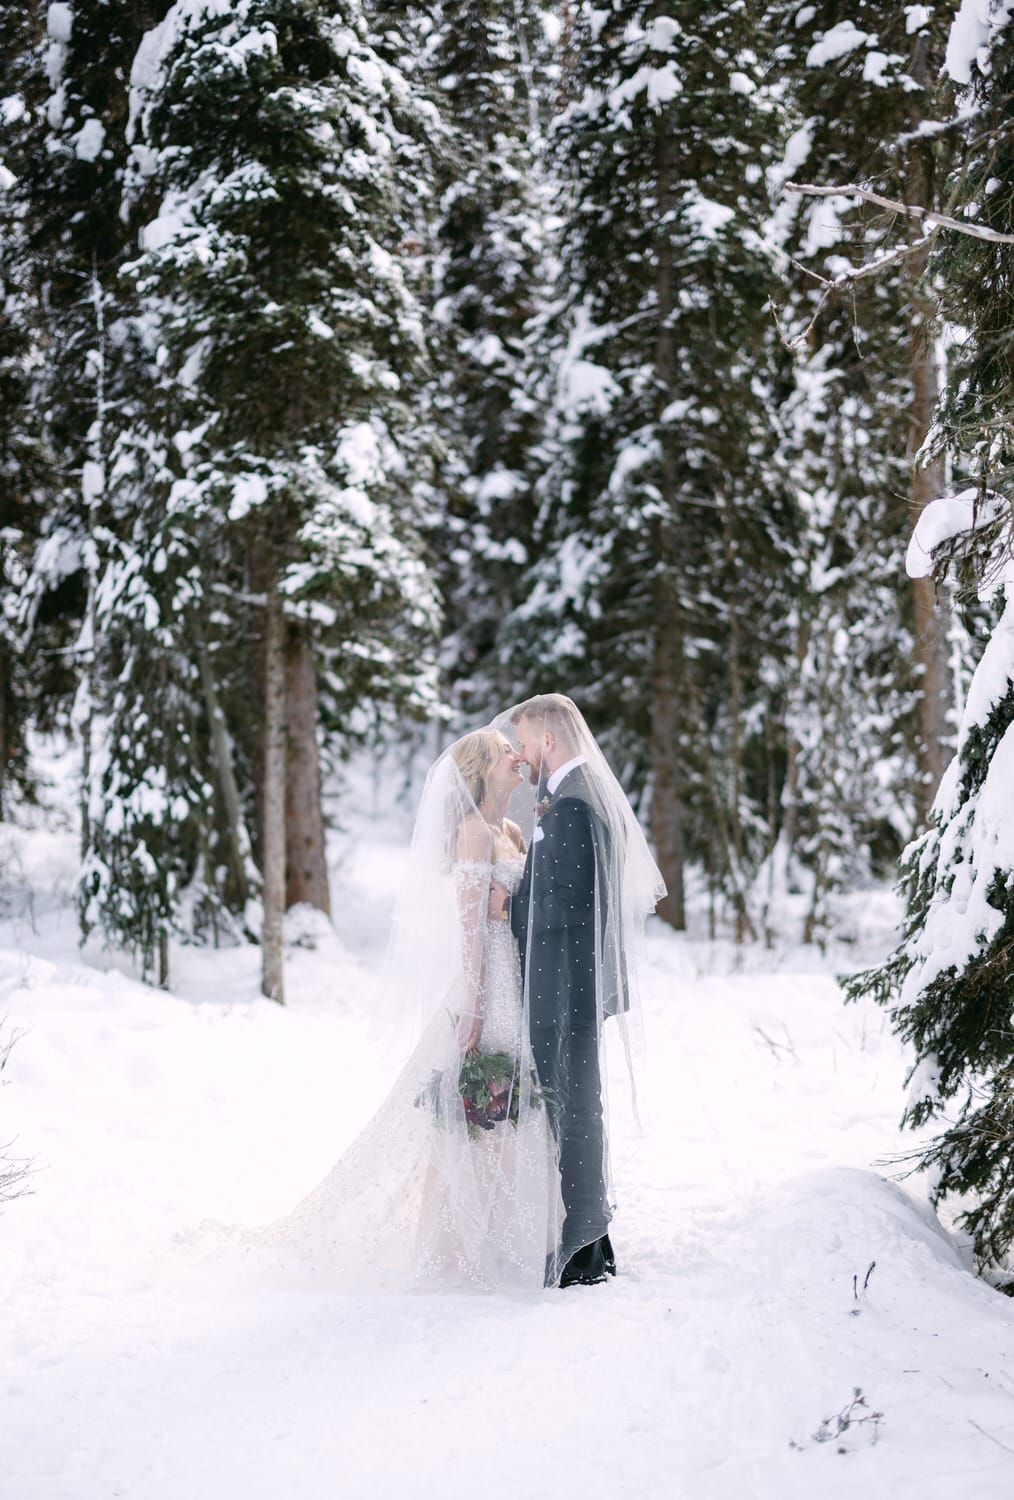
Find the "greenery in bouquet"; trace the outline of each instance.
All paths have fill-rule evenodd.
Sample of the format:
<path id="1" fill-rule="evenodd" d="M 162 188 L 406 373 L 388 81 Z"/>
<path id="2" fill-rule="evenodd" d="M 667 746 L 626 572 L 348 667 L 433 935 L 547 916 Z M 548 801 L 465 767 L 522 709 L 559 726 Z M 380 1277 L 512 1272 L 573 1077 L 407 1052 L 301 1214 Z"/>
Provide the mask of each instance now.
<path id="1" fill-rule="evenodd" d="M 518 1060 L 503 1052 L 485 1052 L 471 1048 L 462 1058 L 458 1078 L 458 1090 L 469 1134 L 476 1138 L 479 1131 L 488 1131 L 505 1121 L 516 1127 L 518 1122 L 521 1079 L 521 1066 Z M 447 1108 L 446 1092 L 443 1086 L 444 1073 L 435 1069 L 426 1087 L 416 1100 L 417 1107 L 428 1101 L 437 1119 L 443 1118 Z M 531 1101 L 541 1108 L 543 1097 L 535 1073 L 531 1070 L 529 1080 Z"/>

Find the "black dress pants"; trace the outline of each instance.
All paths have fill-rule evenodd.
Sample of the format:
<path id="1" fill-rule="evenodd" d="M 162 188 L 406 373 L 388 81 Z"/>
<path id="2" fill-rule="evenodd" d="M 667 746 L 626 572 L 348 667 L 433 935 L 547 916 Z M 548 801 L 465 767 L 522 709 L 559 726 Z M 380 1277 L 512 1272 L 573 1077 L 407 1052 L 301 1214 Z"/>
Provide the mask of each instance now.
<path id="1" fill-rule="evenodd" d="M 604 1177 L 604 1144 L 598 1034 L 595 1025 L 564 1028 L 532 1025 L 531 1032 L 534 1062 L 540 1085 L 545 1093 L 548 1116 L 558 1147 L 562 1195 L 565 1214 L 557 1263 L 561 1269 L 575 1252 L 605 1237 L 609 1220 Z"/>

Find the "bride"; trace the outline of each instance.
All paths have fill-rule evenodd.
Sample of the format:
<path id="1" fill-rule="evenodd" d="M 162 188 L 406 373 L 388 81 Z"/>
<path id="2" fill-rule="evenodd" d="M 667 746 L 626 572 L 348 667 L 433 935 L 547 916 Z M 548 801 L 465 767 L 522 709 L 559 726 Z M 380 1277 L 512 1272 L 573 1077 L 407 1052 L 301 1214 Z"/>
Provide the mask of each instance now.
<path id="1" fill-rule="evenodd" d="M 525 766 L 508 737 L 492 727 L 467 734 L 441 755 L 428 774 L 416 821 L 405 884 L 396 906 L 385 974 L 389 1008 L 402 1036 L 418 1036 L 411 1055 L 383 1105 L 324 1180 L 288 1217 L 244 1238 L 248 1248 L 344 1285 L 389 1288 L 446 1286 L 542 1290 L 563 1216 L 556 1149 L 544 1097 L 537 1081 L 524 1011 L 521 960 L 509 919 L 509 903 L 524 870 L 525 844 L 519 825 L 507 816 L 512 797 L 522 801 Z"/>
<path id="2" fill-rule="evenodd" d="M 521 959 L 510 923 L 509 901 L 521 882 L 526 847 L 519 826 L 507 817 L 508 804 L 523 780 L 524 764 L 507 737 L 489 728 L 467 735 L 449 753 L 450 794 L 445 793 L 445 821 L 458 920 L 461 973 L 451 992 L 458 996 L 456 1039 L 462 1062 L 431 1074 L 430 1098 L 442 1127 L 433 1136 L 416 1243 L 417 1277 L 442 1282 L 459 1279 L 481 1285 L 541 1288 L 557 1242 L 562 1215 L 558 1167 L 544 1099 L 538 1087 L 524 1015 Z"/>

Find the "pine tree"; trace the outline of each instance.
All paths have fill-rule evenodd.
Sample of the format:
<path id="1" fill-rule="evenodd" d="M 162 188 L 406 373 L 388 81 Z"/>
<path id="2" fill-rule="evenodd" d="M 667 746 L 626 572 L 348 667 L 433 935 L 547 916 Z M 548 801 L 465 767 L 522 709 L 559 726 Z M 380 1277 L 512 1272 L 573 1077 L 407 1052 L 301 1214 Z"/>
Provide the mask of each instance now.
<path id="1" fill-rule="evenodd" d="M 650 787 L 651 828 L 669 896 L 659 909 L 669 922 L 683 925 L 683 866 L 695 859 L 727 887 L 746 931 L 748 871 L 767 843 L 768 775 L 750 728 L 752 698 L 766 652 L 779 650 L 780 623 L 770 617 L 769 585 L 793 517 L 772 465 L 775 435 L 769 420 L 773 354 L 765 308 L 773 273 L 760 233 L 767 210 L 764 175 L 777 137 L 777 105 L 762 84 L 748 17 L 739 5 L 666 8 L 618 0 L 611 7 L 578 10 L 566 74 L 569 98 L 549 141 L 561 175 L 561 265 L 555 321 L 563 335 L 549 385 L 558 391 L 542 505 L 536 586 L 513 620 L 513 638 L 580 695 L 592 719 L 609 728 L 610 748 L 636 784 Z"/>
<path id="2" fill-rule="evenodd" d="M 162 835 L 172 868 L 160 870 L 152 856 L 152 824 L 167 821 L 156 803 L 173 755 L 188 743 L 175 719 L 166 724 L 159 701 L 166 665 L 158 661 L 158 622 L 139 582 L 152 558 L 138 554 L 137 518 L 123 509 L 122 453 L 116 446 L 143 401 L 148 334 L 144 315 L 120 273 L 131 250 L 136 222 L 122 212 L 128 146 L 125 133 L 130 65 L 142 35 L 168 7 L 159 0 L 141 5 L 102 0 L 92 6 L 51 5 L 45 15 L 46 34 L 30 29 L 17 60 L 24 103 L 12 151 L 19 171 L 12 193 L 22 231 L 13 259 L 31 309 L 35 352 L 28 397 L 51 462 L 31 566 L 21 590 L 21 613 L 42 659 L 73 663 L 62 679 L 46 673 L 45 692 L 75 693 L 74 719 L 83 739 L 81 917 L 85 934 L 100 920 L 108 938 L 122 938 L 139 952 L 144 970 L 166 979 L 167 914 L 173 907 L 189 840 L 184 801 L 168 798 L 177 815 Z M 165 764 L 146 758 L 145 730 L 158 723 Z M 134 620 L 132 656 L 115 629 L 117 606 Z M 191 796 L 191 811 L 207 799 Z"/>
<path id="3" fill-rule="evenodd" d="M 33 339 L 30 311 L 14 280 L 9 278 L 0 247 L 0 530 L 0 819 L 8 814 L 14 790 L 30 800 L 34 794 L 34 780 L 27 756 L 26 731 L 38 707 L 20 610 L 33 550 L 38 533 L 49 466 L 29 409 Z"/>
<path id="4" fill-rule="evenodd" d="M 501 624 L 518 600 L 531 559 L 524 544 L 534 523 L 531 459 L 539 434 L 539 412 L 527 390 L 530 357 L 525 335 L 540 297 L 543 253 L 543 208 L 538 195 L 539 106 L 533 63 L 539 59 L 540 17 L 525 3 L 507 15 L 487 0 L 449 0 L 435 12 L 425 65 L 448 128 L 448 143 L 437 179 L 438 206 L 432 233 L 435 270 L 433 294 L 441 364 L 434 402 L 445 458 L 443 469 L 444 500 L 434 541 L 447 608 L 444 660 L 451 693 L 462 711 L 471 716 L 507 699 L 512 680 L 497 656 Z"/>
<path id="5" fill-rule="evenodd" d="M 32 371 L 36 360 L 37 330 L 33 304 L 24 276 L 24 223 L 14 167 L 22 166 L 12 140 L 6 141 L 0 169 L 0 590 L 0 818 L 7 814 L 14 786 L 31 796 L 32 780 L 25 747 L 25 734 L 35 706 L 31 672 L 19 615 L 27 568 L 41 519 L 42 501 L 50 470 L 41 433 L 30 406 Z M 25 95 L 39 36 L 31 13 L 17 12 L 0 20 L 3 112 L 10 130 L 29 115 L 30 104 Z"/>
<path id="6" fill-rule="evenodd" d="M 921 233 L 912 222 L 850 200 L 797 198 L 782 205 L 777 220 L 782 244 L 792 259 L 787 290 L 790 326 L 807 329 L 807 358 L 781 416 L 786 435 L 785 460 L 804 511 L 793 665 L 800 679 L 787 690 L 790 711 L 784 857 L 807 865 L 813 894 L 808 930 L 819 927 L 827 889 L 884 870 L 924 816 L 947 758 L 950 733 L 952 631 L 944 614 L 935 613 L 931 582 L 915 579 L 908 594 L 897 586 L 911 516 L 943 490 L 941 465 L 916 459 L 932 420 L 937 381 L 935 294 L 924 245 L 909 253 Z M 827 186 L 861 181 L 893 198 L 938 207 L 953 148 L 953 136 L 933 123 L 946 117 L 947 95 L 936 86 L 947 33 L 943 14 L 862 1 L 849 5 L 770 7 L 775 61 L 789 80 L 790 125 L 783 176 Z M 844 294 L 829 300 L 813 274 L 829 279 L 879 257 L 886 261 L 877 276 L 852 283 Z"/>
<path id="7" fill-rule="evenodd" d="M 788 648 L 775 673 L 785 753 L 778 842 L 770 870 L 770 899 L 776 907 L 787 883 L 810 893 L 804 940 L 816 938 L 827 925 L 829 893 L 887 875 L 916 822 L 915 693 L 906 602 L 898 577 L 901 533 L 906 524 L 904 392 L 873 355 L 861 361 L 835 339 L 813 355 L 791 396 L 781 405 L 782 459 L 798 499 L 802 522 L 796 534 L 792 575 L 793 604 Z"/>
<path id="8" fill-rule="evenodd" d="M 1009 792 L 1014 776 L 1014 574 L 1008 564 L 1005 577 L 1006 606 L 972 679 L 955 755 L 940 785 L 928 830 L 905 851 L 899 874 L 907 908 L 900 945 L 882 965 L 845 981 L 847 999 L 869 994 L 889 1008 L 895 1030 L 914 1047 L 916 1058 L 903 1124 L 916 1128 L 946 1116 L 950 1122 L 937 1137 L 911 1155 L 919 1167 L 931 1169 L 935 1202 L 953 1194 L 972 1195 L 972 1206 L 962 1210 L 961 1221 L 972 1235 L 981 1267 L 999 1267 L 1014 1242 L 1014 1182 L 1011 1177 L 1011 1144 L 1014 1139 L 1014 1033 L 1009 996 L 1014 973 L 1014 820 Z M 1010 502 L 997 499 L 1002 551 L 1009 553 L 1012 535 Z"/>
<path id="9" fill-rule="evenodd" d="M 187 650 L 191 643 L 183 626 L 203 573 L 188 536 L 181 536 L 166 505 L 164 477 L 153 467 L 146 470 L 146 504 L 133 517 L 133 532 L 106 541 L 92 616 L 95 696 L 86 847 L 80 887 L 82 931 L 99 928 L 107 941 L 120 942 L 139 957 L 143 974 L 169 984 L 169 939 L 174 934 L 188 936 L 228 919 L 219 884 L 214 875 L 215 840 L 208 813 L 215 799 L 204 752 L 206 729 L 197 667 Z"/>
<path id="10" fill-rule="evenodd" d="M 18 661 L 29 670 L 34 688 L 31 716 L 40 724 L 67 723 L 66 709 L 77 693 L 79 722 L 89 724 L 88 695 L 78 691 L 91 674 L 90 647 L 83 639 L 98 571 L 98 540 L 110 517 L 103 510 L 104 443 L 109 433 L 98 419 L 98 403 L 113 407 L 122 393 L 116 382 L 120 364 L 109 354 L 125 349 L 136 336 L 131 310 L 120 302 L 118 273 L 131 242 L 131 227 L 120 215 L 126 144 L 122 135 L 130 61 L 143 30 L 166 8 L 162 0 L 97 0 L 97 4 L 8 7 L 2 21 L 7 166 L 12 176 L 4 195 L 4 274 L 17 302 L 22 331 L 19 483 L 23 516 L 29 508 L 33 517 L 17 549 L 18 579 L 9 579 L 19 626 Z"/>
<path id="11" fill-rule="evenodd" d="M 156 313 L 164 398 L 156 429 L 170 456 L 169 513 L 207 574 L 194 605 L 237 757 L 236 783 L 255 799 L 254 848 L 264 879 L 264 991 L 281 1000 L 280 919 L 285 897 L 286 834 L 285 737 L 298 727 L 278 685 L 286 676 L 318 678 L 325 727 L 362 732 L 370 710 L 418 708 L 432 688 L 424 644 L 435 623 L 435 596 L 419 549 L 406 399 L 425 359 L 414 281 L 413 227 L 426 160 L 422 139 L 431 118 L 393 66 L 373 52 L 353 0 L 338 12 L 308 0 L 249 0 L 225 16 L 219 6 L 177 5 L 142 47 L 135 69 L 135 195 L 156 191 L 160 202 L 130 273 L 139 294 Z M 300 739 L 316 776 L 317 693 L 311 687 Z M 247 648 L 236 656 L 228 646 L 237 633 Z"/>
<path id="12" fill-rule="evenodd" d="M 895 1028 L 915 1047 L 916 1061 L 904 1122 L 916 1128 L 940 1120 L 942 1133 L 912 1155 L 919 1166 L 931 1168 L 934 1196 L 971 1195 L 959 1218 L 972 1235 L 981 1267 L 1001 1269 L 1014 1241 L 1014 1186 L 1010 1153 L 1014 1132 L 1014 1035 L 1010 999 L 1014 968 L 1014 820 L 1010 791 L 1014 776 L 1014 572 L 1009 564 L 1014 534 L 1010 488 L 1014 438 L 1014 368 L 1009 331 L 1014 321 L 1014 292 L 1007 248 L 955 233 L 942 239 L 934 259 L 943 289 L 943 311 L 959 329 L 932 447 L 973 470 L 976 484 L 964 494 L 966 521 L 954 523 L 955 502 L 915 535 L 911 563 L 923 572 L 930 554 L 940 566 L 955 560 L 966 587 L 971 574 L 992 587 L 1002 583 L 1005 607 L 970 684 L 955 755 L 940 786 L 927 832 L 906 851 L 901 867 L 907 909 L 901 943 L 884 964 L 846 982 L 849 999 L 868 993 L 889 1007 Z M 994 4 L 967 56 L 968 28 L 955 25 L 947 58 L 957 82 L 967 85 L 955 126 L 964 121 L 965 154 L 955 211 L 972 225 L 1014 234 L 1014 130 L 1009 111 L 1014 69 L 1009 43 L 1010 6 Z"/>
<path id="13" fill-rule="evenodd" d="M 941 242 L 933 264 L 941 283 L 941 309 L 945 318 L 959 329 L 972 331 L 973 337 L 950 350 L 948 380 L 930 445 L 932 452 L 952 452 L 975 477 L 983 495 L 988 488 L 1010 495 L 1014 479 L 1014 361 L 1011 354 L 1009 317 L 1014 298 L 1009 247 L 962 235 L 949 235 Z M 966 126 L 966 147 L 949 204 L 950 211 L 983 228 L 1009 234 L 1014 220 L 1014 134 L 1009 117 L 1010 88 L 1014 73 L 1010 58 L 1011 27 L 1014 20 L 1007 0 L 990 0 L 988 21 L 983 21 L 974 39 L 983 51 L 967 58 L 957 50 L 957 35 L 947 57 L 956 82 L 972 97 L 979 111 L 974 126 Z"/>

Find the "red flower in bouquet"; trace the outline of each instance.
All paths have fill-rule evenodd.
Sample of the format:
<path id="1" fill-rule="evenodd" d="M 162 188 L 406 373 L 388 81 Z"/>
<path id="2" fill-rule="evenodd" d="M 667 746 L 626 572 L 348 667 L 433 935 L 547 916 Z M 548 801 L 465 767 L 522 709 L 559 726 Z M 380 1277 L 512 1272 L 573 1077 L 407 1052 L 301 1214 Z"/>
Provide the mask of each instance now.
<path id="1" fill-rule="evenodd" d="M 511 1079 L 504 1078 L 498 1081 L 490 1081 L 490 1097 L 486 1109 L 487 1119 L 493 1122 L 500 1122 L 508 1118 L 511 1104 Z"/>
<path id="2" fill-rule="evenodd" d="M 477 1127 L 487 1130 L 493 1129 L 493 1122 L 488 1116 L 488 1111 L 479 1107 L 471 1098 L 463 1094 L 462 1103 L 467 1124 L 471 1127 Z"/>

